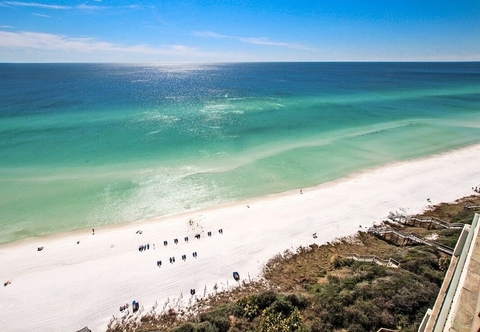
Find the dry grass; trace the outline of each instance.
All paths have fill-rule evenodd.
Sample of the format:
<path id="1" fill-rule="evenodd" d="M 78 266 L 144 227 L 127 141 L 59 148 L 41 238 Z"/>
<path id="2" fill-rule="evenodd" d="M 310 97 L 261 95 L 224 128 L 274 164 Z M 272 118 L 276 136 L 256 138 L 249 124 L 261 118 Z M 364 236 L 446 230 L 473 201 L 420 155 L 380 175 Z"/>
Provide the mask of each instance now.
<path id="1" fill-rule="evenodd" d="M 291 253 L 286 253 L 282 255 L 278 255 L 271 260 L 269 262 L 264 269 L 264 276 L 270 285 L 275 285 L 277 289 L 286 292 L 299 291 L 303 289 L 305 284 L 311 284 L 316 283 L 324 278 L 327 273 L 335 270 L 332 260 L 335 256 L 353 253 L 360 255 L 375 255 L 385 258 L 401 255 L 406 248 L 393 246 L 382 240 L 363 232 L 359 232 L 356 236 L 340 239 L 332 243 L 328 243 L 322 246 L 312 245 L 306 248 L 300 248 L 295 254 Z"/>
<path id="2" fill-rule="evenodd" d="M 424 216 L 429 216 L 439 218 L 450 223 L 458 223 L 456 222 L 470 223 L 473 218 L 474 212 L 480 213 L 480 209 L 475 211 L 476 210 L 469 210 L 465 209 L 466 205 L 480 206 L 480 195 L 472 195 L 457 200 L 451 203 L 442 203 L 436 206 L 434 206 L 429 210 L 422 214 Z"/>

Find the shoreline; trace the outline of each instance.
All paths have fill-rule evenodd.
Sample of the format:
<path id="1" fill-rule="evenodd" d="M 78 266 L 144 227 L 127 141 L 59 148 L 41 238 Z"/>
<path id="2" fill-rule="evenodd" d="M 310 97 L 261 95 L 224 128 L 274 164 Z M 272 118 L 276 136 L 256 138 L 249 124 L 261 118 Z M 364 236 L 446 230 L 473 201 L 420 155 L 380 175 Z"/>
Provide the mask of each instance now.
<path id="1" fill-rule="evenodd" d="M 139 228 L 144 224 L 155 223 L 176 218 L 187 217 L 191 215 L 218 209 L 224 209 L 236 206 L 243 206 L 269 199 L 273 199 L 285 196 L 295 195 L 300 190 L 306 192 L 326 187 L 330 185 L 335 185 L 347 181 L 352 178 L 359 177 L 365 174 L 371 173 L 385 168 L 398 167 L 404 164 L 426 160 L 433 158 L 460 152 L 478 147 L 480 152 L 480 143 L 475 144 L 446 151 L 437 153 L 429 156 L 419 157 L 404 161 L 400 161 L 372 167 L 357 171 L 342 177 L 312 186 L 289 190 L 284 192 L 267 194 L 262 196 L 249 198 L 240 201 L 236 201 L 204 207 L 196 210 L 189 210 L 177 213 L 154 217 L 148 219 L 123 222 L 123 223 L 94 226 L 96 230 L 109 230 L 120 229 L 126 227 L 132 227 L 136 224 Z M 86 227 L 73 230 L 24 238 L 4 243 L 0 243 L 0 249 L 8 247 L 42 241 L 50 241 L 58 238 L 83 236 L 87 233 L 91 232 L 91 228 Z M 480 177 L 478 181 L 480 187 Z"/>
<path id="2" fill-rule="evenodd" d="M 258 278 L 266 262 L 277 254 L 311 244 L 323 244 L 354 233 L 384 219 L 391 212 L 403 207 L 409 214 L 420 213 L 432 205 L 452 201 L 475 193 L 470 189 L 480 184 L 480 144 L 426 157 L 392 164 L 363 171 L 313 187 L 300 189 L 174 215 L 119 225 L 110 225 L 96 228 L 93 236 L 91 229 L 25 239 L 0 245 L 0 282 L 12 281 L 1 290 L 0 303 L 5 309 L 0 314 L 0 319 L 9 331 L 48 329 L 58 331 L 79 329 L 86 325 L 93 331 L 104 331 L 113 315 L 120 317 L 119 306 L 137 300 L 147 313 L 157 303 L 157 311 L 178 301 L 185 305 L 194 300 L 189 294 L 189 289 L 196 289 L 198 298 L 213 293 L 215 284 L 220 290 L 236 286 L 231 271 L 239 271 L 242 280 Z M 139 253 L 139 246 L 147 244 L 149 249 Z M 169 263 L 169 257 L 176 257 L 176 263 Z M 39 246 L 45 247 L 41 252 L 36 251 Z M 159 260 L 163 261 L 161 267 L 156 266 Z M 195 239 L 195 234 L 200 234 L 201 239 Z M 165 247 L 162 241 L 169 241 Z M 198 251 L 198 257 L 191 257 Z"/>

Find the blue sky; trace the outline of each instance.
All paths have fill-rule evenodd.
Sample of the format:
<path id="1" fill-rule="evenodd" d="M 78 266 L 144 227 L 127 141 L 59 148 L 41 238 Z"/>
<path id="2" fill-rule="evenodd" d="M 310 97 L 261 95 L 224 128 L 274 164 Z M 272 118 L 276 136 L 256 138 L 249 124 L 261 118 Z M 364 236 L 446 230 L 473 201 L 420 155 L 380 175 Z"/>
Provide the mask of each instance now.
<path id="1" fill-rule="evenodd" d="M 480 0 L 423 0 L 323 0 L 255 0 L 203 0 L 111 1 L 107 0 L 77 1 L 0 1 L 0 62 L 111 62 L 144 63 L 285 61 L 480 61 Z"/>

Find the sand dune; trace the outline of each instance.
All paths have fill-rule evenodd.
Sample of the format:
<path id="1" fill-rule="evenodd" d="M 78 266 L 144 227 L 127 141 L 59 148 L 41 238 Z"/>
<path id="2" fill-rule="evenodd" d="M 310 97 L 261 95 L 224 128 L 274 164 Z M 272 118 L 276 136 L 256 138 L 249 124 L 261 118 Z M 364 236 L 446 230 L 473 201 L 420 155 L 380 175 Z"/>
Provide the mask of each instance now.
<path id="1" fill-rule="evenodd" d="M 348 235 L 382 220 L 392 211 L 403 209 L 410 213 L 418 213 L 431 204 L 449 201 L 474 193 L 471 188 L 480 185 L 480 144 L 424 159 L 390 165 L 358 174 L 313 188 L 303 188 L 303 195 L 299 190 L 166 218 L 112 228 L 95 229 L 95 236 L 88 230 L 48 238 L 32 239 L 0 247 L 0 281 L 12 283 L 0 289 L 0 325 L 4 331 L 74 331 L 86 325 L 94 331 L 104 331 L 113 315 L 120 317 L 119 306 L 136 300 L 148 312 L 156 302 L 160 311 L 168 299 L 170 305 L 180 299 L 185 304 L 192 300 L 189 289 L 196 289 L 196 297 L 213 291 L 215 283 L 220 289 L 236 286 L 231 272 L 238 271 L 242 279 L 257 278 L 266 262 L 277 253 L 314 243 L 320 244 Z M 138 247 L 147 243 L 150 249 L 140 252 Z M 175 257 L 175 263 L 169 263 L 169 257 Z M 159 260 L 163 261 L 161 267 L 156 266 Z M 200 233 L 201 239 L 194 238 Z M 165 247 L 163 241 L 169 241 Z M 37 251 L 43 245 L 43 251 Z"/>

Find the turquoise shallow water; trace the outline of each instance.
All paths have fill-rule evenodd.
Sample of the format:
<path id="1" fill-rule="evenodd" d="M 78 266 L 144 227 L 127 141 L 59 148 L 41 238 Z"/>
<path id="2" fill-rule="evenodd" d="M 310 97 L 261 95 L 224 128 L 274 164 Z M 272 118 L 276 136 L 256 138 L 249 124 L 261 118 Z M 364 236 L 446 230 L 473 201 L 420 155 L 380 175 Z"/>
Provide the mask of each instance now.
<path id="1" fill-rule="evenodd" d="M 0 64 L 0 243 L 36 236 L 96 226 L 129 222 L 319 184 L 368 168 L 429 155 L 480 142 L 480 63 L 261 63 L 257 64 L 234 64 L 163 66 L 80 64 Z"/>

